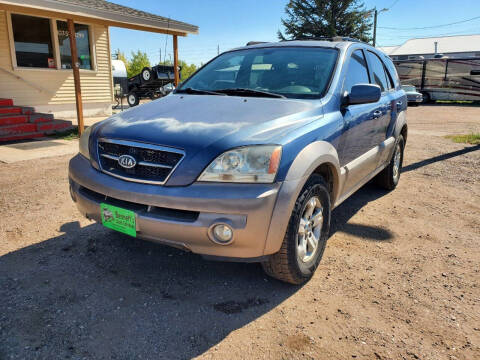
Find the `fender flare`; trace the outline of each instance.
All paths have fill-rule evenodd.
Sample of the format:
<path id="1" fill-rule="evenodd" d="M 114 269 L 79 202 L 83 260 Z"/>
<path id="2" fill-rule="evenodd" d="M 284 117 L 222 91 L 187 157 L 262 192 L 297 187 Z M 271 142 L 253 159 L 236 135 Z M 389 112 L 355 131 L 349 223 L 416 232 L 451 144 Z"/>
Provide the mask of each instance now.
<path id="1" fill-rule="evenodd" d="M 333 145 L 325 141 L 316 141 L 306 146 L 297 156 L 292 163 L 284 181 L 278 193 L 277 198 L 272 214 L 264 251 L 264 256 L 278 252 L 282 244 L 286 232 L 290 217 L 297 199 L 306 182 L 311 175 L 318 167 L 324 164 L 328 165 L 332 174 L 332 180 L 331 203 L 334 204 L 339 195 L 341 186 L 340 167 L 337 152 Z"/>

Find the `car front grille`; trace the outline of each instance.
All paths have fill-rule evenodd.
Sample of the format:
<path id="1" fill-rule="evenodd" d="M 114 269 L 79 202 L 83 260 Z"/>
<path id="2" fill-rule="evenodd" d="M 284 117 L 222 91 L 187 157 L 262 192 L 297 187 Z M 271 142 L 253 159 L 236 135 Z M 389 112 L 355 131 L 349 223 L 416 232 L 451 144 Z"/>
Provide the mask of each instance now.
<path id="1" fill-rule="evenodd" d="M 182 150 L 150 144 L 126 141 L 122 140 L 100 139 L 98 142 L 98 147 L 99 163 L 102 171 L 116 177 L 129 181 L 148 183 L 163 184 L 167 181 L 172 172 L 184 157 L 184 153 Z M 123 155 L 128 155 L 134 158 L 137 163 L 131 168 L 126 168 L 120 165 L 118 160 Z"/>

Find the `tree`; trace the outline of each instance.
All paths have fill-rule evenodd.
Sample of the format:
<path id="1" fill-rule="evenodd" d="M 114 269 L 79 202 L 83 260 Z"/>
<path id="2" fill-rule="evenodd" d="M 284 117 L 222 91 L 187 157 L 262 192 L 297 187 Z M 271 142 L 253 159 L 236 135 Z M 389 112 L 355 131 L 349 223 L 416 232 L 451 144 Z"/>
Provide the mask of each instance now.
<path id="1" fill-rule="evenodd" d="M 140 73 L 144 67 L 151 67 L 150 62 L 146 53 L 141 51 L 142 50 L 138 50 L 139 51 L 135 52 L 132 51 L 131 55 L 131 59 L 128 63 L 127 70 L 128 77 L 131 77 Z"/>
<path id="2" fill-rule="evenodd" d="M 197 69 L 197 66 L 194 64 L 187 64 L 185 61 L 181 60 L 180 59 L 179 64 L 181 67 L 181 80 L 184 81 L 190 77 Z"/>
<path id="3" fill-rule="evenodd" d="M 278 31 L 278 36 L 280 40 L 305 38 L 312 37 L 325 37 L 344 36 L 353 37 L 366 42 L 371 41 L 370 32 L 371 28 L 370 11 L 366 10 L 363 1 L 359 0 L 290 0 L 285 9 L 287 15 L 287 19 L 282 19 L 282 23 L 285 29 L 285 35 L 280 31 Z"/>

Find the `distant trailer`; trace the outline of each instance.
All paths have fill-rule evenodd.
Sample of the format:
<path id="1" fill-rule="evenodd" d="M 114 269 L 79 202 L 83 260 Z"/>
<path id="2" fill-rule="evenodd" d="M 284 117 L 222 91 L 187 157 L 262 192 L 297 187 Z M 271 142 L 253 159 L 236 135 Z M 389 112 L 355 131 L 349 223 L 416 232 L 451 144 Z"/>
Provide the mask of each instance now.
<path id="1" fill-rule="evenodd" d="M 462 101 L 480 101 L 480 57 L 471 57 L 467 58 L 449 58 L 414 60 L 399 60 L 394 62 L 402 84 L 414 85 L 423 95 L 423 102 L 426 103 L 437 100 Z"/>
<path id="2" fill-rule="evenodd" d="M 166 65 L 155 65 L 157 66 L 143 68 L 140 73 L 127 79 L 126 87 L 122 87 L 123 91 L 122 95 L 127 97 L 127 101 L 130 107 L 137 106 L 141 98 L 148 98 L 152 99 L 164 96 L 174 90 L 174 67 Z"/>
<path id="3" fill-rule="evenodd" d="M 128 90 L 128 80 L 126 67 L 123 61 L 119 60 L 112 60 L 112 74 L 114 87 L 115 97 L 119 105 L 121 99 Z"/>

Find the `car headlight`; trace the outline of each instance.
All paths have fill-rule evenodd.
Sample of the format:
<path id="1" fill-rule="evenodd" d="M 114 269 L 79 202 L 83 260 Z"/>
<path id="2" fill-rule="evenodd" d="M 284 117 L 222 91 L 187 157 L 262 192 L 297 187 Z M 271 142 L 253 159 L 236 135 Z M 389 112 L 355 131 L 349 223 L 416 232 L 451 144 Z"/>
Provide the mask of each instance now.
<path id="1" fill-rule="evenodd" d="M 226 152 L 216 158 L 204 171 L 198 179 L 199 181 L 220 182 L 251 183 L 273 183 L 280 163 L 282 147 L 277 145 L 262 145 L 260 146 L 250 146 L 233 149 Z"/>
<path id="2" fill-rule="evenodd" d="M 79 141 L 79 153 L 81 154 L 88 159 L 90 158 L 89 155 L 89 139 L 93 126 L 89 126 L 91 127 L 86 128 L 84 132 L 82 134 Z"/>

